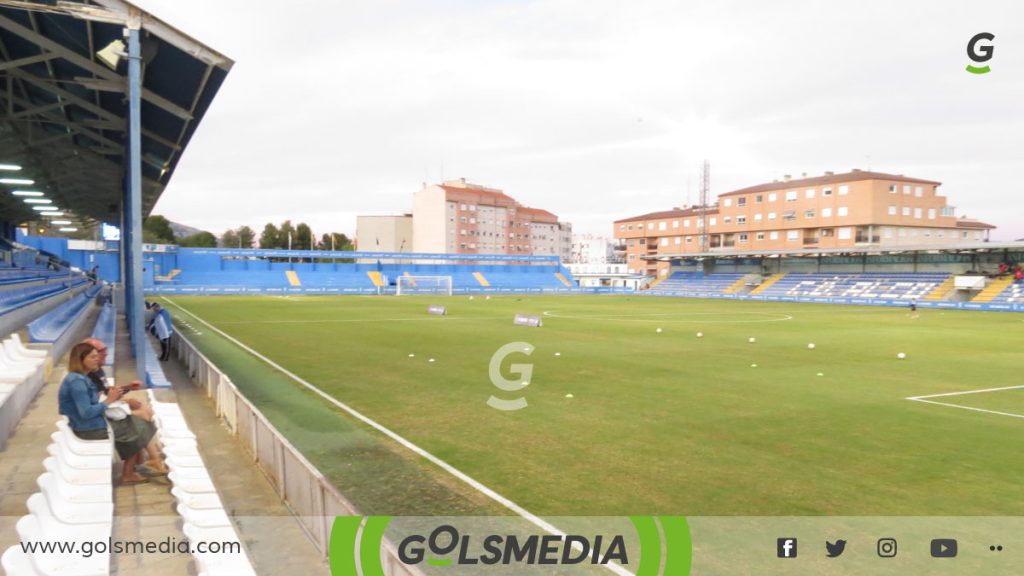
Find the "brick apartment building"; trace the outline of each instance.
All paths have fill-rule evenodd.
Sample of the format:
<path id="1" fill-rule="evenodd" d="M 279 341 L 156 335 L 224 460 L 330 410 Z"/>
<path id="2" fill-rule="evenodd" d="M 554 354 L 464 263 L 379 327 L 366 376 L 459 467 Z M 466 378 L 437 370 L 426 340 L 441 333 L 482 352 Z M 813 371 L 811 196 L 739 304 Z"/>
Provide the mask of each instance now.
<path id="1" fill-rule="evenodd" d="M 415 193 L 412 217 L 413 244 L 415 252 L 480 254 L 557 255 L 567 262 L 571 254 L 571 224 L 559 221 L 556 215 L 546 210 L 524 206 L 500 190 L 468 183 L 463 178 L 425 187 Z"/>
<path id="2" fill-rule="evenodd" d="M 941 182 L 854 169 L 847 173 L 779 180 L 719 195 L 717 203 L 703 210 L 707 227 L 707 248 L 702 247 L 703 224 L 699 207 L 651 213 L 615 221 L 614 236 L 626 245 L 627 268 L 632 272 L 659 275 L 667 274 L 669 262 L 644 261 L 644 257 L 685 254 L 706 251 L 722 253 L 846 247 L 947 246 L 987 241 L 993 226 L 955 215 L 955 209 L 937 192 Z"/>

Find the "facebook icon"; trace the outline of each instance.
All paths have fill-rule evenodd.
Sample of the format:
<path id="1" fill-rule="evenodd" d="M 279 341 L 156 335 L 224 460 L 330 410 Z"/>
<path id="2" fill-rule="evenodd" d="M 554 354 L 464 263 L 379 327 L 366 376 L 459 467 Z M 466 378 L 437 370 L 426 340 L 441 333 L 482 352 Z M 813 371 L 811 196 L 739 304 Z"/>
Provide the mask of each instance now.
<path id="1" fill-rule="evenodd" d="M 797 558 L 797 538 L 777 538 L 777 556 L 780 558 Z"/>

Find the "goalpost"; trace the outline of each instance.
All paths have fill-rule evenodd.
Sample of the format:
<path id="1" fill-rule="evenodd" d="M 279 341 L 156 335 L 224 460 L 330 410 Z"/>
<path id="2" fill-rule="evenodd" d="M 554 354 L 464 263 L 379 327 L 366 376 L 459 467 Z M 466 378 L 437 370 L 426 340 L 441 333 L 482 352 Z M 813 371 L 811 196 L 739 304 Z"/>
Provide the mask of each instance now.
<path id="1" fill-rule="evenodd" d="M 399 275 L 396 280 L 396 295 L 423 294 L 438 294 L 452 296 L 452 276 L 413 276 Z"/>

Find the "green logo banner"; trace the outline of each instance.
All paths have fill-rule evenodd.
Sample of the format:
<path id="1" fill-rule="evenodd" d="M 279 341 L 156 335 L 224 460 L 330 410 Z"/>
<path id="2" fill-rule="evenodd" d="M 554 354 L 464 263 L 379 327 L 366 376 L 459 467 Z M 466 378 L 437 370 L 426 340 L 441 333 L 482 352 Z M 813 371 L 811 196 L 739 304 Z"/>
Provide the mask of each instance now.
<path id="1" fill-rule="evenodd" d="M 332 576 L 412 576 L 422 574 L 500 574 L 509 572 L 546 574 L 553 571 L 560 574 L 609 572 L 619 576 L 689 576 L 692 563 L 692 544 L 689 523 L 684 516 L 637 516 L 609 519 L 577 518 L 564 519 L 564 525 L 574 525 L 575 530 L 561 533 L 545 531 L 518 518 L 394 518 L 389 516 L 335 517 L 330 540 L 329 562 Z"/>

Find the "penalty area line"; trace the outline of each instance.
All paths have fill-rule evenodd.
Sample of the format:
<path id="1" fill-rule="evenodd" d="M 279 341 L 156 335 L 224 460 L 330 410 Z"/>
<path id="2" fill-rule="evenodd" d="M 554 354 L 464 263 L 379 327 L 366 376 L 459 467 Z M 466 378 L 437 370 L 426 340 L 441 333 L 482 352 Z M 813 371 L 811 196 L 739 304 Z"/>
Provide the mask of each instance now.
<path id="1" fill-rule="evenodd" d="M 365 424 L 377 430 L 406 448 L 436 465 L 464 483 L 541 529 L 550 534 L 565 538 L 568 534 L 547 522 L 458 469 L 379 423 L 330 395 L 221 330 L 185 308 L 168 297 L 164 296 L 165 300 L 207 327 L 257 358 Z M 608 564 L 604 566 L 620 576 L 635 576 L 632 572 L 616 564 Z"/>
<path id="2" fill-rule="evenodd" d="M 960 409 L 991 414 L 1016 418 L 1020 419 L 1024 419 L 1024 415 L 997 411 L 966 406 L 928 400 L 917 397 L 912 397 L 910 398 L 905 398 L 908 400 Z"/>

